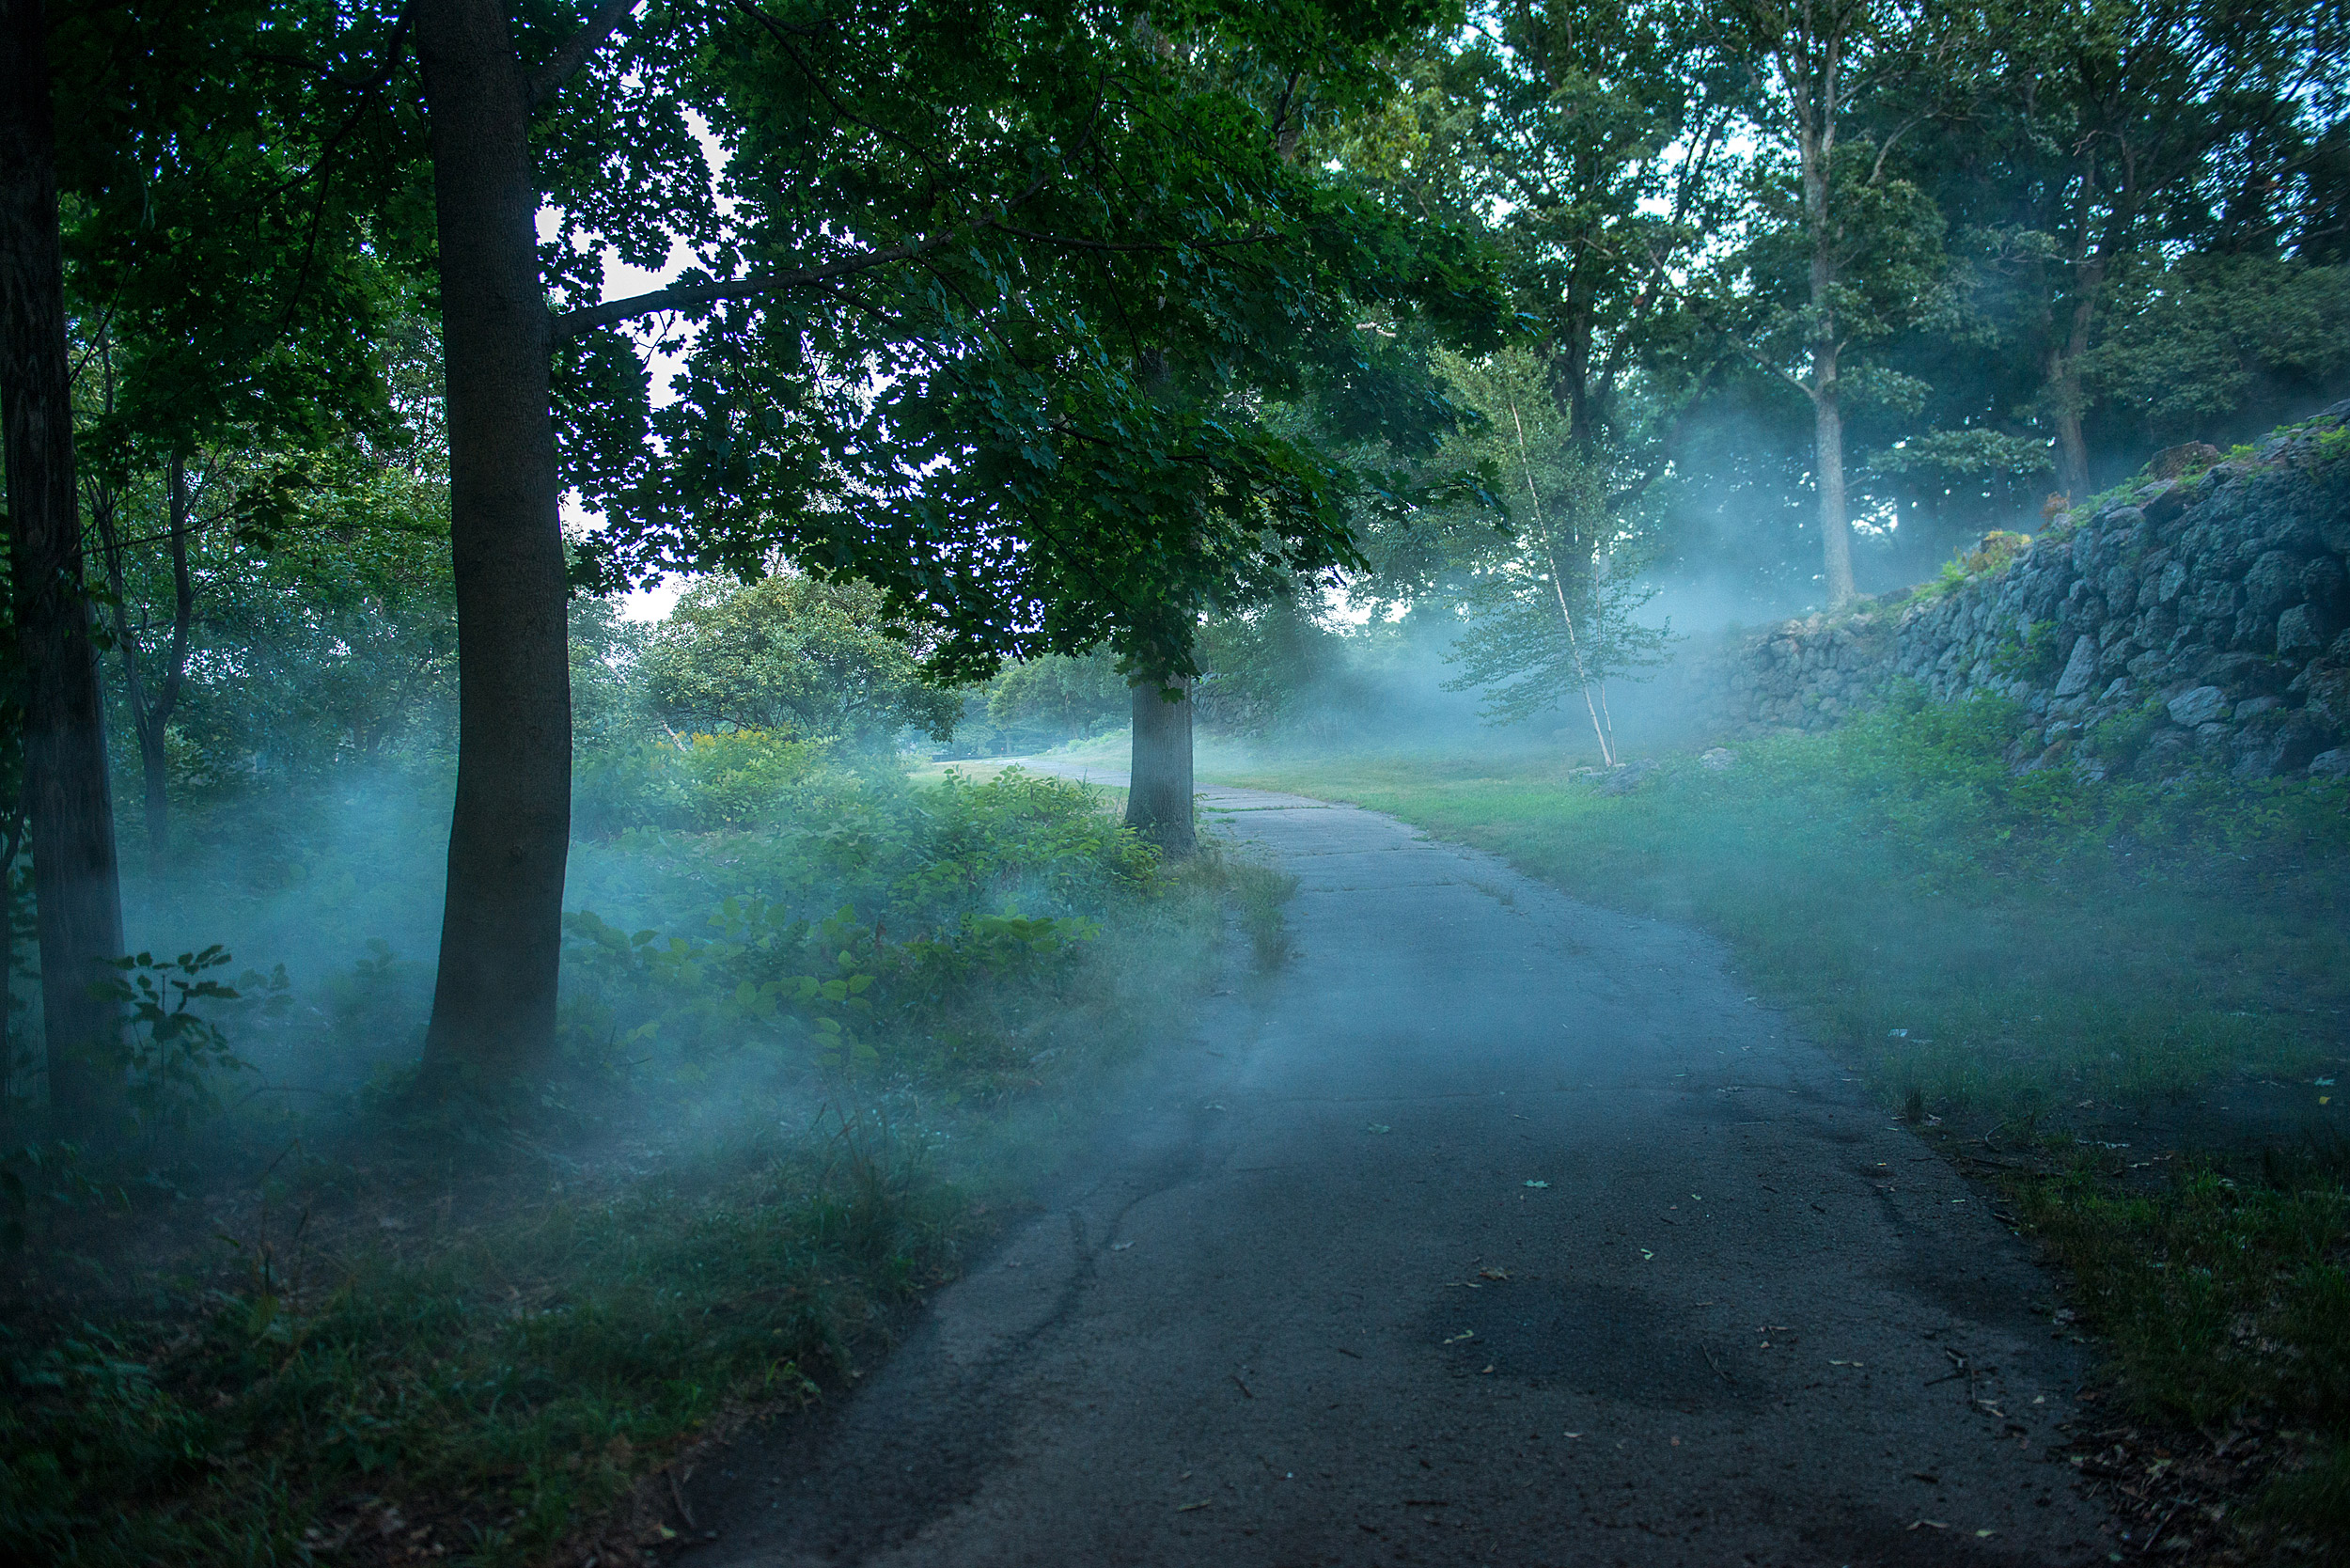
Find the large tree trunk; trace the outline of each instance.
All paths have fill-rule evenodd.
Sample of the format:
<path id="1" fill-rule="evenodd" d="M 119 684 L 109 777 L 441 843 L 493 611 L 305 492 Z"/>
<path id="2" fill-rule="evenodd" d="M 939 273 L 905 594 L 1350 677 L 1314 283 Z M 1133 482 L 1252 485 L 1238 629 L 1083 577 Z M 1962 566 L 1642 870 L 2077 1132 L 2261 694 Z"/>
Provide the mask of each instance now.
<path id="1" fill-rule="evenodd" d="M 2096 296 L 2102 286 L 2103 264 L 2093 260 L 2076 269 L 2078 291 L 2074 303 L 2065 344 L 2050 349 L 2044 374 L 2044 397 L 2056 430 L 2058 486 L 2066 495 L 2086 497 L 2092 491 L 2082 418 L 2083 392 L 2078 364 L 2088 349 L 2095 311 Z"/>
<path id="2" fill-rule="evenodd" d="M 1811 392 L 1815 414 L 1815 474 L 1826 588 L 1830 608 L 1841 608 L 1856 598 L 1841 443 L 1842 424 L 1833 350 L 1826 354 L 1824 371 L 1817 357 Z"/>
<path id="3" fill-rule="evenodd" d="M 75 476 L 51 92 L 40 0 L 0 0 L 0 423 L 4 423 L 12 582 L 23 688 L 26 799 L 36 844 L 34 870 L 51 1109 L 56 1126 L 70 1134 L 103 1134 L 119 1086 L 123 1045 L 120 1010 L 94 990 L 124 946 L 97 651 L 86 597 Z"/>
<path id="4" fill-rule="evenodd" d="M 451 466 L 452 556 L 459 620 L 460 748 L 439 970 L 423 1068 L 429 1090 L 442 1093 L 461 1083 L 494 1090 L 543 1071 L 553 1051 L 571 786 L 571 717 L 565 614 L 568 592 L 550 394 L 549 317 L 537 260 L 535 217 L 540 198 L 527 136 L 527 92 L 498 0 L 424 0 L 415 15 L 434 172 Z"/>
<path id="5" fill-rule="evenodd" d="M 1810 368 L 1803 385 L 1815 411 L 1815 478 L 1826 593 L 1831 609 L 1841 608 L 1856 597 L 1845 487 L 1839 368 L 1841 342 L 1832 300 L 1839 276 L 1832 196 L 1833 159 L 1836 145 L 1841 38 L 1830 37 L 1816 69 L 1788 72 L 1789 90 L 1796 114 L 1799 174 L 1805 224 L 1811 245 L 1808 282 L 1812 319 L 1809 346 Z"/>
<path id="6" fill-rule="evenodd" d="M 1168 858 L 1186 858 L 1198 850 L 1194 820 L 1193 712 L 1189 680 L 1174 682 L 1181 700 L 1167 700 L 1158 678 L 1145 677 L 1133 686 L 1133 743 L 1125 824 L 1160 847 Z"/>
<path id="7" fill-rule="evenodd" d="M 2056 433 L 2057 489 L 2068 497 L 2085 497 L 2092 492 L 2080 405 L 2081 393 L 2077 369 L 2060 355 L 2049 375 L 2048 395 Z"/>

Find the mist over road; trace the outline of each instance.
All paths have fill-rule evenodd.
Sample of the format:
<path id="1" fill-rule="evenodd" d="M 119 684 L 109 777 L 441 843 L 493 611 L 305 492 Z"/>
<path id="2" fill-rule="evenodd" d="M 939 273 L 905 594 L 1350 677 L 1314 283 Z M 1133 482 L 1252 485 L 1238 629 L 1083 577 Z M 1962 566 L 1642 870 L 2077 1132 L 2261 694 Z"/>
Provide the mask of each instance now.
<path id="1" fill-rule="evenodd" d="M 2106 1560 L 2101 1514 L 2044 1455 L 2080 1380 L 2079 1351 L 2049 1332 L 2050 1283 L 1954 1171 L 1861 1097 L 1850 1075 L 1745 996 L 1709 938 L 1576 903 L 1477 853 L 1429 841 L 1388 817 L 1288 796 L 1208 789 L 1209 810 L 1300 877 L 1288 964 L 1210 1002 L 1196 1033 L 1033 1220 L 930 1305 L 912 1335 L 848 1400 L 742 1444 L 697 1477 L 688 1495 L 720 1538 L 680 1557 L 691 1564 L 2067 1564 Z"/>

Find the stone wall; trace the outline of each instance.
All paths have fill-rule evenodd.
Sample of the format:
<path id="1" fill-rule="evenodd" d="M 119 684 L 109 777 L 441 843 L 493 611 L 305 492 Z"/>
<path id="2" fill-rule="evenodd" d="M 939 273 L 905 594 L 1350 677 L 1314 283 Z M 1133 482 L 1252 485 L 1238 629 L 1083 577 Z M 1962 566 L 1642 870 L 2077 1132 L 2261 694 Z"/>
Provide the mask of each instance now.
<path id="1" fill-rule="evenodd" d="M 2038 539 L 1991 535 L 1962 578 L 1834 619 L 1817 617 L 1731 638 L 1715 657 L 1724 728 L 1737 733 L 1825 729 L 1881 699 L 1894 678 L 1907 677 L 1944 699 L 1994 691 L 2019 700 L 2043 722 L 2019 760 L 2032 766 L 2077 753 L 2093 771 L 2123 766 L 2158 777 L 2201 760 L 2246 776 L 2350 770 L 2350 402 L 2234 458 L 2181 477 L 2130 484 L 2054 522 Z"/>

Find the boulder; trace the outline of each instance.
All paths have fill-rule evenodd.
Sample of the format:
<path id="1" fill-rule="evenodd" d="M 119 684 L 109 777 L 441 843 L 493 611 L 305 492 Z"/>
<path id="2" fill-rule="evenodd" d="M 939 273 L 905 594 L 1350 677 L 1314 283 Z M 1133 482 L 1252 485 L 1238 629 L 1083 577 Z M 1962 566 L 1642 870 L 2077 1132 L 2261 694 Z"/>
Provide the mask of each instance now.
<path id="1" fill-rule="evenodd" d="M 2167 705 L 2167 711 L 2172 721 L 2185 729 L 2194 729 L 2216 721 L 2230 710 L 2227 693 L 2220 686 L 2208 684 L 2195 687 L 2172 698 Z"/>
<path id="2" fill-rule="evenodd" d="M 2279 617 L 2276 634 L 2276 647 L 2279 656 L 2288 659 L 2305 660 L 2320 652 L 2327 645 L 2329 629 L 2324 611 L 2313 604 L 2300 604 L 2287 608 Z"/>

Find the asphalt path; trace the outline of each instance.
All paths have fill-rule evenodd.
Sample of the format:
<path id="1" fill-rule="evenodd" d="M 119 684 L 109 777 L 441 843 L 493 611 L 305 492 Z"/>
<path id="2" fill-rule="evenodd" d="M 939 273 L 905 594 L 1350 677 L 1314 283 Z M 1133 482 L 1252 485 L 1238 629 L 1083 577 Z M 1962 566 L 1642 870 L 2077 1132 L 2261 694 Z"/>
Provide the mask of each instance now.
<path id="1" fill-rule="evenodd" d="M 1301 877 L 1288 963 L 1217 997 L 1038 1216 L 935 1299 L 855 1394 L 744 1439 L 689 1483 L 689 1500 L 716 1537 L 682 1556 L 688 1564 L 957 1568 L 1071 1564 L 2070 1564 L 2107 1560 L 2107 1519 L 2046 1454 L 2082 1378 L 2078 1348 L 2051 1330 L 2052 1285 L 1979 1193 L 1862 1094 L 1852 1074 L 1743 992 L 1719 945 L 1691 931 L 1602 911 L 1383 815 L 1285 795 L 1208 789 L 1209 816 Z"/>

